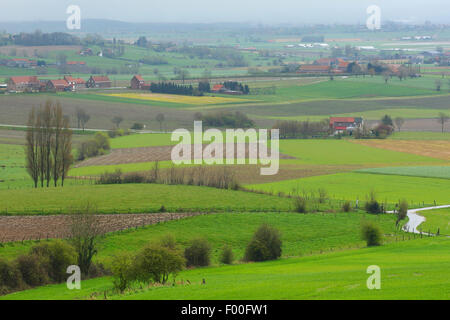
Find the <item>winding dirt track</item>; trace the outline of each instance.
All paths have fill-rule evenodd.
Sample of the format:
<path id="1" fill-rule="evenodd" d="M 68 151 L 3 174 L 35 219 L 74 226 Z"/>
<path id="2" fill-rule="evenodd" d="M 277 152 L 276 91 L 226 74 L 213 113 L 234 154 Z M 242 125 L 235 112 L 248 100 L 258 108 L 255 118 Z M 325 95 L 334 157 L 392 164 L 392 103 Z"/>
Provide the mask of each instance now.
<path id="1" fill-rule="evenodd" d="M 53 215 L 49 216 L 0 216 L 0 242 L 4 242 L 28 240 L 35 240 L 51 238 L 65 238 L 69 237 L 71 220 L 70 216 L 64 215 Z M 103 233 L 129 229 L 147 225 L 151 225 L 172 220 L 176 220 L 201 215 L 205 213 L 160 213 L 156 214 L 128 214 L 98 215 L 97 217 Z"/>

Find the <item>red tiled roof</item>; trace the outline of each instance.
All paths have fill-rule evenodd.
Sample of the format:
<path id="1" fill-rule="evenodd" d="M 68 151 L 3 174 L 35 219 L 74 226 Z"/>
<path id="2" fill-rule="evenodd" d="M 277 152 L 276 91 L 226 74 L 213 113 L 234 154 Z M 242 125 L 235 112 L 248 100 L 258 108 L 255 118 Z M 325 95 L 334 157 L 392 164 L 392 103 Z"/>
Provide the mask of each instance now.
<path id="1" fill-rule="evenodd" d="M 38 78 L 35 76 L 15 76 L 10 78 L 12 82 L 17 84 L 20 83 L 36 83 L 38 82 Z"/>
<path id="2" fill-rule="evenodd" d="M 332 124 L 336 122 L 349 123 L 354 123 L 355 121 L 354 117 L 331 117 L 330 120 L 330 124 Z"/>
<path id="3" fill-rule="evenodd" d="M 214 85 L 212 89 L 213 91 L 217 91 L 223 88 L 224 86 L 225 85 L 217 84 L 215 85 Z"/>
<path id="4" fill-rule="evenodd" d="M 140 75 L 135 75 L 134 78 L 136 78 L 138 81 L 143 82 L 144 82 L 144 80 L 142 76 Z"/>
<path id="5" fill-rule="evenodd" d="M 58 87 L 68 87 L 69 85 L 69 84 L 66 80 L 62 79 L 58 79 L 60 80 L 49 80 L 49 82 L 51 82 L 55 88 Z"/>
<path id="6" fill-rule="evenodd" d="M 81 78 L 74 78 L 71 76 L 64 76 L 64 79 L 69 82 L 73 82 L 77 84 L 85 84 L 85 80 L 84 80 Z"/>

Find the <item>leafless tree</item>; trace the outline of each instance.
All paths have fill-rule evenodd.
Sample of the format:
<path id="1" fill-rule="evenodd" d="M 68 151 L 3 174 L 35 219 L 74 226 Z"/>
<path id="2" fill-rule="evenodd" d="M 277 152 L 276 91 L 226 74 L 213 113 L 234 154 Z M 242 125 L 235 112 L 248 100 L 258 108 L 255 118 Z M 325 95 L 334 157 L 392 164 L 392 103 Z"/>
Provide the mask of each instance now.
<path id="1" fill-rule="evenodd" d="M 39 179 L 39 152 L 38 133 L 38 129 L 35 125 L 36 121 L 36 114 L 34 106 L 30 113 L 28 121 L 28 127 L 26 135 L 26 162 L 27 170 L 31 177 L 34 183 L 34 187 L 37 188 L 38 183 Z"/>
<path id="2" fill-rule="evenodd" d="M 69 129 L 69 120 L 64 118 L 63 129 L 61 135 L 60 145 L 61 149 L 61 165 L 60 169 L 61 181 L 61 186 L 64 186 L 64 182 L 70 167 L 73 162 L 72 149 L 72 130 Z"/>
<path id="3" fill-rule="evenodd" d="M 92 258 L 97 254 L 97 249 L 100 236 L 102 232 L 98 216 L 96 215 L 97 209 L 95 205 L 89 202 L 88 202 L 82 207 L 77 209 L 73 209 L 71 214 L 70 235 L 70 240 L 74 247 L 77 253 L 77 262 L 83 274 L 88 274 L 92 262 Z"/>
<path id="4" fill-rule="evenodd" d="M 440 114 L 439 112 L 438 119 L 438 123 L 441 125 L 442 133 L 444 132 L 445 124 L 450 120 L 449 116 L 442 112 Z"/>
<path id="5" fill-rule="evenodd" d="M 76 114 L 77 118 L 78 128 L 82 128 L 84 132 L 87 122 L 90 120 L 90 115 L 86 113 L 86 111 L 85 110 L 81 108 L 77 108 Z"/>
<path id="6" fill-rule="evenodd" d="M 434 81 L 436 82 L 435 83 L 436 91 L 441 91 L 442 84 L 442 80 L 438 79 Z"/>
<path id="7" fill-rule="evenodd" d="M 116 129 L 118 129 L 120 125 L 120 123 L 124 120 L 123 117 L 119 116 L 116 116 L 111 119 L 113 120 L 111 120 L 116 127 Z"/>
<path id="8" fill-rule="evenodd" d="M 52 177 L 56 187 L 59 179 L 65 178 L 68 168 L 72 162 L 71 147 L 72 132 L 69 128 L 69 119 L 63 116 L 61 104 L 59 102 L 55 103 L 49 100 L 37 110 L 33 108 L 29 115 L 28 126 L 26 137 L 26 153 L 27 169 L 37 188 L 39 180 L 42 188 L 46 180 L 46 186 L 49 187 Z"/>
<path id="9" fill-rule="evenodd" d="M 405 121 L 402 117 L 396 117 L 394 120 L 395 124 L 399 131 L 401 131 L 401 127 L 402 127 Z"/>
<path id="10" fill-rule="evenodd" d="M 162 123 L 164 122 L 165 118 L 164 114 L 158 114 L 156 117 L 156 121 L 158 121 L 160 125 L 160 131 L 162 131 Z"/>

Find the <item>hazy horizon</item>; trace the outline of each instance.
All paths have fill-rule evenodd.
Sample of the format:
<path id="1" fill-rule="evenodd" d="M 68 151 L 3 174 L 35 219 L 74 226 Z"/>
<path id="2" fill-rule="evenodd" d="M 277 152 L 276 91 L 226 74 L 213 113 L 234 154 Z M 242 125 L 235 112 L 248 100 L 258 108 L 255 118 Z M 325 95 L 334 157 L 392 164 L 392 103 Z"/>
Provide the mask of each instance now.
<path id="1" fill-rule="evenodd" d="M 38 2 L 27 0 L 18 0 L 3 4 L 0 14 L 0 22 L 41 21 L 65 21 L 68 16 L 65 11 L 69 5 L 80 5 L 82 19 L 107 19 L 128 22 L 168 23 L 241 23 L 282 24 L 332 24 L 336 23 L 345 24 L 365 23 L 367 17 L 366 8 L 370 5 L 378 5 L 381 9 L 382 21 L 394 21 L 417 24 L 429 21 L 436 23 L 449 23 L 450 1 L 444 0 L 377 0 L 318 0 L 313 3 L 306 1 L 278 0 L 275 5 L 272 0 L 248 0 L 244 1 L 232 0 L 218 3 L 207 0 L 192 0 L 188 1 L 172 0 L 155 3 L 139 0 L 128 0 L 124 6 L 122 0 L 100 0 L 92 1 L 88 0 L 66 1 L 42 0 Z"/>

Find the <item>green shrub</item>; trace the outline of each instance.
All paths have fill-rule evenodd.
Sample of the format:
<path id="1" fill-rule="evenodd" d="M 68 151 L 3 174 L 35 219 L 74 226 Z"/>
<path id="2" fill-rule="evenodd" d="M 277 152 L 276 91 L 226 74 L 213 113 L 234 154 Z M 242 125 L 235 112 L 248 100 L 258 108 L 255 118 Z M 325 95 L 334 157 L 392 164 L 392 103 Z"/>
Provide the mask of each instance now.
<path id="1" fill-rule="evenodd" d="M 117 169 L 113 172 L 105 172 L 102 174 L 100 176 L 96 183 L 99 184 L 121 184 L 122 182 L 122 171 L 119 169 Z"/>
<path id="2" fill-rule="evenodd" d="M 351 203 L 348 201 L 346 201 L 342 206 L 342 211 L 345 212 L 350 212 L 351 210 Z"/>
<path id="3" fill-rule="evenodd" d="M 94 157 L 100 155 L 106 154 L 108 150 L 110 150 L 109 134 L 102 132 L 97 132 L 94 137 L 87 141 L 82 142 L 78 148 L 77 155 L 77 160 L 83 160 L 90 157 Z"/>
<path id="4" fill-rule="evenodd" d="M 161 246 L 172 250 L 176 250 L 177 249 L 177 245 L 175 237 L 174 238 L 173 234 L 167 234 L 163 236 L 160 241 Z"/>
<path id="5" fill-rule="evenodd" d="M 46 264 L 47 271 L 50 278 L 54 281 L 59 283 L 64 281 L 66 279 L 67 275 L 66 271 L 68 266 L 76 264 L 76 253 L 74 248 L 70 245 L 60 240 L 57 240 L 50 243 L 42 243 L 33 247 L 30 252 L 31 255 L 36 255 L 40 258 L 41 263 Z"/>
<path id="6" fill-rule="evenodd" d="M 405 200 L 401 200 L 398 207 L 397 218 L 397 223 L 406 218 L 407 217 L 408 207 L 408 202 Z"/>
<path id="7" fill-rule="evenodd" d="M 307 201 L 305 197 L 301 196 L 298 196 L 294 198 L 294 203 L 295 211 L 298 213 L 307 213 Z"/>
<path id="8" fill-rule="evenodd" d="M 180 252 L 158 245 L 153 244 L 144 248 L 137 254 L 135 264 L 135 274 L 137 280 L 146 283 L 152 282 L 165 284 L 171 275 L 174 277 L 182 270 L 185 264 L 185 261 Z"/>
<path id="9" fill-rule="evenodd" d="M 231 247 L 227 245 L 226 244 L 223 248 L 220 259 L 220 262 L 224 264 L 231 264 L 233 263 L 234 257 L 233 252 Z"/>
<path id="10" fill-rule="evenodd" d="M 280 234 L 278 230 L 266 224 L 263 224 L 258 228 L 249 244 L 247 246 L 244 258 L 247 261 L 262 261 L 273 260 L 277 259 L 281 256 L 282 250 L 282 243 Z"/>
<path id="11" fill-rule="evenodd" d="M 134 123 L 132 127 L 130 128 L 133 130 L 142 130 L 144 129 L 144 125 L 141 123 Z"/>
<path id="12" fill-rule="evenodd" d="M 123 174 L 122 179 L 122 183 L 126 184 L 133 183 L 144 183 L 146 182 L 146 178 L 144 174 L 138 172 L 130 173 Z"/>
<path id="13" fill-rule="evenodd" d="M 46 268 L 48 260 L 42 261 L 39 255 L 33 254 L 19 256 L 16 261 L 18 269 L 20 272 L 23 280 L 27 285 L 32 286 L 37 286 L 46 284 L 50 282 L 47 269 Z"/>
<path id="14" fill-rule="evenodd" d="M 319 202 L 320 203 L 325 203 L 325 202 L 327 198 L 328 194 L 326 190 L 322 188 L 320 188 L 318 189 L 319 199 L 318 198 Z"/>
<path id="15" fill-rule="evenodd" d="M 187 266 L 208 266 L 210 263 L 210 259 L 211 247 L 207 240 L 203 239 L 195 239 L 190 246 L 186 248 L 184 254 L 186 261 Z"/>
<path id="16" fill-rule="evenodd" d="M 376 199 L 376 196 L 374 192 L 372 191 L 369 196 L 369 200 L 366 202 L 365 207 L 366 212 L 374 214 L 382 213 L 383 211 L 382 207 Z"/>
<path id="17" fill-rule="evenodd" d="M 21 274 L 15 263 L 0 259 L 0 287 L 3 287 L 3 291 L 9 291 L 19 289 L 21 288 L 23 283 L 22 279 Z"/>
<path id="18" fill-rule="evenodd" d="M 113 257 L 110 268 L 113 276 L 113 282 L 114 288 L 122 293 L 125 289 L 129 288 L 131 284 L 136 278 L 134 264 L 134 257 L 130 253 L 126 252 L 122 252 Z"/>
<path id="19" fill-rule="evenodd" d="M 361 225 L 361 237 L 367 244 L 367 246 L 378 246 L 382 244 L 382 234 L 381 230 L 378 225 L 377 226 L 374 222 L 368 221 L 363 221 Z"/>

